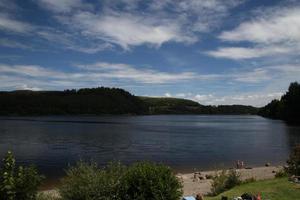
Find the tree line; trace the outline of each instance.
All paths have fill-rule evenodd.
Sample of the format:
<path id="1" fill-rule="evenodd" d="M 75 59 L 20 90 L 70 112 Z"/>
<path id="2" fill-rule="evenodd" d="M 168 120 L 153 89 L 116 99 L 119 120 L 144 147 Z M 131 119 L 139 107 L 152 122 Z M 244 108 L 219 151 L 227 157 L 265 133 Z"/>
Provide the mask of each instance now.
<path id="1" fill-rule="evenodd" d="M 285 121 L 289 123 L 298 124 L 300 123 L 300 85 L 298 82 L 294 82 L 290 84 L 290 85 L 287 92 L 282 96 L 280 100 L 274 100 L 259 110 L 258 114 L 264 117 L 275 119 L 280 119 Z"/>
<path id="2" fill-rule="evenodd" d="M 259 109 L 251 106 L 235 105 L 205 106 L 191 100 L 175 98 L 165 98 L 141 97 L 135 96 L 122 89 L 116 88 L 99 87 L 97 88 L 87 88 L 76 90 L 76 89 L 60 91 L 34 91 L 24 90 L 4 92 L 0 92 L 0 115 L 6 116 L 11 115 L 16 116 L 21 115 L 25 116 L 38 115 L 82 115 L 86 114 L 90 115 L 113 114 L 130 114 L 135 115 L 158 114 L 257 114 L 258 110 Z"/>

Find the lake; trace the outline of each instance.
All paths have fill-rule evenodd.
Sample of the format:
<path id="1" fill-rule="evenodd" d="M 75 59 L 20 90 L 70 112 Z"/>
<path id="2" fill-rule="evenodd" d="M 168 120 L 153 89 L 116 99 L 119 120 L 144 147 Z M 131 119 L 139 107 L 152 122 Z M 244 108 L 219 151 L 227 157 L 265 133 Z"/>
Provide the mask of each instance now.
<path id="1" fill-rule="evenodd" d="M 158 115 L 154 116 L 130 116 L 68 117 L 0 117 L 0 157 L 4 156 L 7 150 L 13 150 L 18 162 L 22 164 L 35 164 L 41 172 L 49 177 L 62 176 L 63 169 L 81 159 L 97 161 L 100 165 L 104 165 L 113 160 L 120 161 L 125 164 L 141 160 L 149 160 L 168 164 L 176 171 L 187 171 L 219 168 L 226 167 L 233 167 L 235 160 L 243 160 L 247 165 L 254 166 L 264 165 L 267 161 L 273 164 L 283 164 L 287 158 L 292 147 L 295 143 L 300 142 L 300 128 L 287 126 L 284 122 L 277 120 L 271 120 L 256 116 L 189 115 Z"/>

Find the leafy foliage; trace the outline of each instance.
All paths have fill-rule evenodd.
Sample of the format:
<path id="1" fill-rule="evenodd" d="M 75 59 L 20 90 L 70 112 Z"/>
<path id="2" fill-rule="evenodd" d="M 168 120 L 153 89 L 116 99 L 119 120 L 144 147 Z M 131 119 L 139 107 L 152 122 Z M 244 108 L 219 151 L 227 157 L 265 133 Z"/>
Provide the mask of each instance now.
<path id="1" fill-rule="evenodd" d="M 1 199 L 10 200 L 32 200 L 36 199 L 37 191 L 39 185 L 40 185 L 43 178 L 42 176 L 38 174 L 37 170 L 33 167 L 24 167 L 20 166 L 16 169 L 15 159 L 11 151 L 9 151 L 6 156 L 3 160 L 3 166 L 1 170 L 0 185 L 0 195 Z"/>
<path id="2" fill-rule="evenodd" d="M 236 186 L 241 184 L 240 175 L 237 171 L 233 170 L 229 170 L 229 172 L 228 172 L 225 170 L 224 169 L 221 173 L 217 174 L 213 177 L 213 180 L 211 194 L 213 196 L 215 196 Z"/>
<path id="3" fill-rule="evenodd" d="M 286 176 L 288 175 L 286 170 L 284 169 L 280 169 L 282 170 L 277 171 L 275 175 L 275 179 L 276 178 L 288 177 Z"/>
<path id="4" fill-rule="evenodd" d="M 145 199 L 150 200 L 179 200 L 182 194 L 181 184 L 168 167 L 161 165 L 157 165 L 149 163 L 139 163 L 130 167 L 125 167 L 117 163 L 111 164 L 105 168 L 100 168 L 94 163 L 85 163 L 81 162 L 67 170 L 67 175 L 63 180 L 60 189 L 60 193 L 63 200 L 127 200 L 141 200 Z"/>
<path id="5" fill-rule="evenodd" d="M 296 82 L 290 84 L 289 88 L 285 95 L 281 96 L 281 100 L 274 100 L 270 103 L 264 107 L 260 109 L 259 114 L 265 117 L 276 119 L 281 119 L 286 121 L 290 123 L 299 123 L 300 121 L 300 103 L 299 105 L 300 99 L 300 85 Z"/>
<path id="6" fill-rule="evenodd" d="M 80 162 L 74 167 L 70 167 L 67 171 L 67 176 L 62 180 L 62 184 L 60 188 L 60 192 L 62 199 L 67 200 L 95 200 L 93 199 L 102 200 L 116 200 L 120 199 L 120 194 L 121 180 L 126 168 L 117 163 L 111 164 L 106 168 L 98 168 L 97 164 L 93 162 L 89 163 Z"/>
<path id="7" fill-rule="evenodd" d="M 288 164 L 286 170 L 288 174 L 293 175 L 300 176 L 300 145 L 298 145 L 292 150 L 294 151 L 290 154 L 289 161 L 288 159 L 287 163 Z"/>
<path id="8" fill-rule="evenodd" d="M 161 164 L 155 164 L 147 162 L 141 162 L 143 163 L 138 163 L 129 168 L 123 179 L 123 186 L 122 196 L 124 200 L 178 200 L 182 195 L 182 185 L 174 175 L 170 168 L 165 166 Z"/>

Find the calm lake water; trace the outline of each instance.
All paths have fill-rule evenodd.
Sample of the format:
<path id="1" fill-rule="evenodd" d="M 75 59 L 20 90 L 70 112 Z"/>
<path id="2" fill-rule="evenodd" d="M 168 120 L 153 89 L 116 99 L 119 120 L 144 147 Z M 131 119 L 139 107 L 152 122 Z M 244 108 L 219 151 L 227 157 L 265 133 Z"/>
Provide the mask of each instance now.
<path id="1" fill-rule="evenodd" d="M 266 119 L 258 116 L 219 116 L 213 115 L 209 116 L 181 115 L 162 115 L 160 116 L 115 116 L 93 117 L 0 117 L 0 157 L 4 156 L 7 150 L 13 150 L 19 163 L 25 164 L 34 163 L 45 174 L 49 177 L 62 175 L 63 169 L 81 159 L 86 160 L 92 159 L 103 165 L 112 160 L 117 160 L 126 164 L 141 160 L 148 160 L 162 162 L 171 166 L 176 170 L 185 171 L 190 171 L 195 168 L 200 169 L 231 167 L 236 160 L 242 160 L 250 166 L 263 165 L 267 162 L 274 164 L 281 164 L 285 162 L 292 147 L 295 143 L 300 142 L 300 127 L 288 127 L 284 122 Z"/>

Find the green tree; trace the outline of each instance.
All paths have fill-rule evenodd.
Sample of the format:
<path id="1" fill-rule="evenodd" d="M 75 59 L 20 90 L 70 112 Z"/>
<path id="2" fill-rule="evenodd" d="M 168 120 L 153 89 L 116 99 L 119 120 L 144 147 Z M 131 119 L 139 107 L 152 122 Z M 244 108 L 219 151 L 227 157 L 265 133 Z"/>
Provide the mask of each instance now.
<path id="1" fill-rule="evenodd" d="M 24 167 L 20 166 L 16 169 L 16 162 L 12 152 L 9 150 L 3 161 L 3 166 L 0 172 L 1 176 L 0 177 L 0 200 L 35 200 L 36 198 L 38 186 L 40 185 L 43 178 L 43 176 L 39 175 L 37 171 L 34 167 Z"/>

